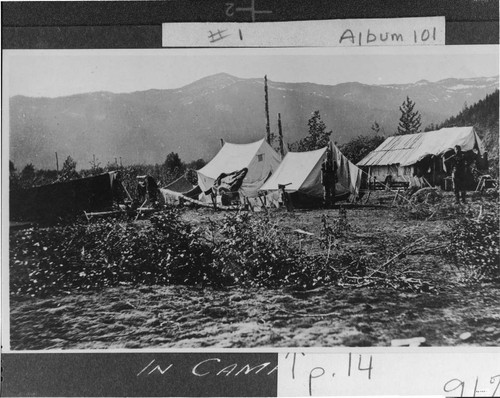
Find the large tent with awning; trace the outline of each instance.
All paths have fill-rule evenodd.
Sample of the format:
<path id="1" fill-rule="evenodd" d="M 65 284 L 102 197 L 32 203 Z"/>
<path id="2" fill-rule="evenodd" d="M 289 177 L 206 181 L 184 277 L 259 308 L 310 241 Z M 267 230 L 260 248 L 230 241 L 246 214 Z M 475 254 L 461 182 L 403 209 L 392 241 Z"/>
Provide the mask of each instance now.
<path id="1" fill-rule="evenodd" d="M 216 180 L 223 174 L 228 174 L 246 169 L 247 171 L 242 183 L 238 190 L 241 196 L 248 198 L 257 197 L 259 189 L 269 177 L 275 172 L 279 165 L 281 160 L 280 156 L 264 139 L 258 141 L 246 144 L 241 144 L 225 143 L 213 159 L 201 169 L 197 171 L 198 179 L 198 184 L 203 192 L 207 192 L 213 187 Z M 202 193 L 202 199 L 209 201 Z"/>
<path id="2" fill-rule="evenodd" d="M 323 187 L 321 181 L 321 166 L 327 155 L 328 147 L 316 150 L 304 152 L 288 152 L 276 171 L 264 184 L 260 189 L 261 192 L 266 192 L 270 193 L 279 191 L 279 185 L 286 185 L 285 191 L 291 194 L 292 200 L 295 205 L 307 207 L 317 205 L 322 203 L 323 193 Z M 348 160 L 335 145 L 331 144 L 332 156 L 333 160 L 337 165 L 337 182 L 335 188 L 335 196 L 337 200 L 356 197 L 359 192 L 361 181 L 361 170 Z"/>
<path id="3" fill-rule="evenodd" d="M 453 127 L 421 133 L 388 137 L 382 144 L 356 164 L 373 177 L 380 181 L 385 181 L 389 175 L 392 181 L 408 182 L 413 185 L 421 185 L 422 178 L 434 185 L 439 185 L 450 171 L 443 158 L 448 158 L 456 145 L 460 146 L 463 152 L 467 154 L 472 158 L 477 155 L 484 155 L 484 146 L 473 126 L 467 127 Z"/>

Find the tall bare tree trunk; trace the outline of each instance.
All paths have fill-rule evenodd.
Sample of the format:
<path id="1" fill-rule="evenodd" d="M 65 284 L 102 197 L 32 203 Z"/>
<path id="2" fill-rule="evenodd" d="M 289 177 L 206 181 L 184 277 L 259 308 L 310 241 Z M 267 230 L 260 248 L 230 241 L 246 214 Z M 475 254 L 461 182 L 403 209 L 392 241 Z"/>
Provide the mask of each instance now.
<path id="1" fill-rule="evenodd" d="M 280 113 L 278 113 L 278 122 L 279 140 L 279 151 L 281 155 L 282 159 L 283 159 L 285 155 L 284 150 L 283 134 L 282 130 L 281 117 Z"/>
<path id="2" fill-rule="evenodd" d="M 264 78 L 265 86 L 265 103 L 266 123 L 266 140 L 270 145 L 271 143 L 271 138 L 270 125 L 269 112 L 268 91 L 267 79 L 267 75 L 266 74 Z"/>

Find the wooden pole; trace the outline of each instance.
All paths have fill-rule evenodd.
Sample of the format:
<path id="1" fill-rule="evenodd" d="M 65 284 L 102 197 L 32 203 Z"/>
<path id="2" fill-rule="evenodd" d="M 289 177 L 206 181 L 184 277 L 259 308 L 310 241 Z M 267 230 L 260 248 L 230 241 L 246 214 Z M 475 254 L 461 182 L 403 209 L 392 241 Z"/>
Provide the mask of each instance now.
<path id="1" fill-rule="evenodd" d="M 268 94 L 267 75 L 265 75 L 264 79 L 265 85 L 264 90 L 265 88 L 265 103 L 266 123 L 266 140 L 268 144 L 271 144 L 270 122 L 269 115 L 269 109 Z"/>
<path id="2" fill-rule="evenodd" d="M 58 160 L 58 156 L 57 152 L 55 152 L 56 162 L 56 166 L 57 174 L 59 174 L 59 169 Z"/>
<path id="3" fill-rule="evenodd" d="M 282 159 L 283 159 L 285 155 L 284 150 L 283 134 L 282 130 L 281 117 L 280 113 L 278 113 L 278 122 L 279 140 L 279 149 Z"/>

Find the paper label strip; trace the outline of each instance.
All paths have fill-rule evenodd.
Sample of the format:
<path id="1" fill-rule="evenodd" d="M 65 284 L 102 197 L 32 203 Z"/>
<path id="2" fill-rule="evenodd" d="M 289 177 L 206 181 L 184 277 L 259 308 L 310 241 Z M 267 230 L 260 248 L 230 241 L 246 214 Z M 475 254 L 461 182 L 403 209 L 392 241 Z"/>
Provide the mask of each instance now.
<path id="1" fill-rule="evenodd" d="M 327 20 L 255 23 L 163 23 L 162 28 L 162 47 L 336 47 L 441 45 L 445 45 L 445 17 L 440 17 L 417 18 Z"/>

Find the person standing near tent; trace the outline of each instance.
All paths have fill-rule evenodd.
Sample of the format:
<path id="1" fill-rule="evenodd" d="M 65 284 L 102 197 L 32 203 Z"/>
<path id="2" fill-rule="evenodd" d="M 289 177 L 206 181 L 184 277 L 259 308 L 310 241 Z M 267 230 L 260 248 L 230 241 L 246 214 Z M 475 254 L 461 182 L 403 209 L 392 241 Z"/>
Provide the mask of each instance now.
<path id="1" fill-rule="evenodd" d="M 452 177 L 456 203 L 460 203 L 460 196 L 463 203 L 467 203 L 466 202 L 465 179 L 467 171 L 467 163 L 464 155 L 459 145 L 455 145 L 455 154 L 449 157 L 453 159 Z"/>
<path id="2" fill-rule="evenodd" d="M 331 151 L 329 147 L 327 155 L 321 166 L 321 182 L 323 186 L 324 192 L 324 206 L 329 207 L 333 205 L 335 201 L 335 186 L 337 178 L 337 164 L 333 160 Z"/>
<path id="3" fill-rule="evenodd" d="M 147 189 L 146 176 L 137 176 L 137 201 L 138 201 L 140 205 L 146 201 Z"/>
<path id="4" fill-rule="evenodd" d="M 147 199 L 153 207 L 160 205 L 159 198 L 161 197 L 160 192 L 158 185 L 156 181 L 151 175 L 146 175 L 136 176 L 137 180 L 137 189 L 138 201 L 137 206 L 142 206 L 146 203 Z"/>
<path id="5" fill-rule="evenodd" d="M 477 158 L 476 162 L 476 166 L 478 171 L 484 173 L 488 173 L 489 165 L 488 157 L 488 153 L 486 150 L 481 157 L 481 155 L 477 154 L 476 158 Z"/>

